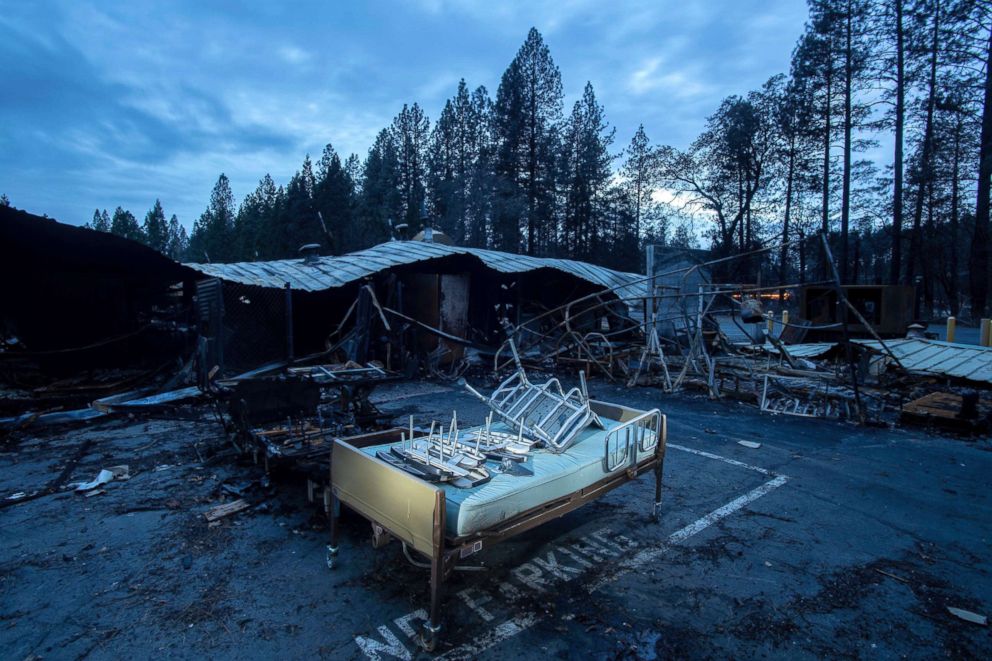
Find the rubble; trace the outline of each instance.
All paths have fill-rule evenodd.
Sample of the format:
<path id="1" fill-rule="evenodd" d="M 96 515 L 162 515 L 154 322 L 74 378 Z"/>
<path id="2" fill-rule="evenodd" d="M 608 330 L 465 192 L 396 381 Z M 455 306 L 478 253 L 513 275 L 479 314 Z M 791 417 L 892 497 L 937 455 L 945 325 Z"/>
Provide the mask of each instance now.
<path id="1" fill-rule="evenodd" d="M 157 454 L 159 440 L 140 438 L 140 449 L 154 454 L 146 460 L 109 454 L 80 467 L 93 442 L 66 453 L 54 444 L 58 474 L 31 489 L 30 482 L 9 485 L 0 508 L 19 511 L 32 501 L 74 500 L 73 487 L 97 505 L 153 479 L 172 483 L 156 508 L 195 519 L 200 528 L 226 530 L 266 511 L 278 516 L 274 485 L 306 493 L 315 527 L 335 526 L 340 510 L 336 489 L 348 481 L 356 509 L 369 500 L 389 509 L 393 528 L 402 528 L 411 503 L 387 501 L 383 466 L 431 489 L 471 489 L 536 479 L 545 468 L 533 456 L 571 461 L 580 435 L 601 434 L 593 462 L 620 483 L 647 469 L 658 471 L 653 513 L 660 513 L 665 406 L 687 392 L 749 414 L 801 434 L 823 420 L 927 429 L 976 437 L 992 428 L 992 348 L 930 340 L 920 328 L 917 337 L 904 337 L 904 289 L 843 287 L 836 279 L 812 283 L 719 282 L 719 266 L 733 259 L 693 253 L 684 261 L 660 259 L 648 274 L 623 273 L 567 260 L 542 259 L 450 246 L 396 242 L 351 255 L 272 263 L 193 265 L 158 263 L 150 278 L 170 292 L 162 309 L 147 302 L 143 319 L 113 327 L 124 333 L 62 345 L 74 359 L 61 364 L 39 335 L 9 338 L 1 352 L 3 449 L 15 456 L 23 439 L 64 429 L 118 424 L 129 429 L 156 423 L 203 430 L 178 453 Z M 708 446 L 727 441 L 738 459 L 673 444 L 680 451 L 759 473 L 771 480 L 731 502 L 744 503 L 786 483 L 786 477 L 747 463 L 777 447 L 758 432 L 738 441 L 707 418 L 683 424 L 679 436 L 703 432 Z M 417 516 L 431 522 L 431 538 L 412 536 L 402 552 L 419 568 L 425 547 L 446 555 L 432 565 L 432 591 L 450 570 L 473 569 L 460 561 L 510 533 L 497 527 L 448 548 L 437 536 L 444 523 L 430 491 Z M 151 361 L 94 366 L 91 354 L 142 336 L 152 328 L 170 338 Z M 555 499 L 520 514 L 521 531 L 600 495 L 600 486 L 568 493 L 568 507 Z M 368 507 L 375 545 L 403 538 Z M 371 451 L 345 460 L 369 473 L 343 477 L 332 448 Z M 465 411 L 481 402 L 487 413 L 468 425 Z M 874 572 L 911 586 L 913 580 L 876 567 Z M 465 389 L 477 398 L 448 406 Z M 621 402 L 641 398 L 643 413 Z M 334 566 L 338 545 L 334 540 L 327 561 Z M 609 391 L 613 406 L 590 390 Z M 672 535 L 696 534 L 692 523 Z M 432 607 L 430 627 L 438 626 L 438 608 Z M 750 257 L 781 248 L 769 245 Z"/>

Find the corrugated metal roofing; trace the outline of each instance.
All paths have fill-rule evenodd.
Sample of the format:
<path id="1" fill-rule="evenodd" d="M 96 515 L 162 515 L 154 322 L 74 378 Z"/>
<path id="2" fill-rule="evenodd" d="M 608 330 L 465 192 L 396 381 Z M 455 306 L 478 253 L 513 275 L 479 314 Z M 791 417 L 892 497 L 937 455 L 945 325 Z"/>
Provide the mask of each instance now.
<path id="1" fill-rule="evenodd" d="M 824 355 L 837 346 L 837 343 L 831 342 L 823 343 L 808 343 L 802 344 L 786 345 L 786 349 L 791 357 L 798 358 L 816 358 Z M 778 354 L 779 350 L 773 344 L 767 343 L 763 345 L 763 349 L 769 353 Z"/>
<path id="2" fill-rule="evenodd" d="M 503 273 L 517 273 L 550 268 L 569 274 L 601 287 L 617 290 L 620 297 L 646 296 L 645 275 L 617 271 L 574 260 L 535 257 L 483 249 L 463 247 L 416 241 L 396 241 L 381 244 L 367 249 L 339 256 L 318 257 L 312 264 L 305 264 L 301 259 L 260 262 L 248 262 L 221 264 L 205 264 L 191 263 L 185 265 L 209 276 L 248 285 L 282 289 L 288 282 L 291 288 L 306 291 L 319 291 L 340 287 L 389 268 L 455 255 L 469 255 L 477 258 L 490 268 Z"/>
<path id="3" fill-rule="evenodd" d="M 992 383 L 992 348 L 973 345 L 966 345 L 926 339 L 912 338 L 908 339 L 886 340 L 885 344 L 899 360 L 905 369 L 911 372 L 923 373 Z M 854 340 L 855 342 L 879 351 L 884 351 L 877 340 Z"/>
<path id="4" fill-rule="evenodd" d="M 750 345 L 755 342 L 748 332 L 750 325 L 750 330 L 754 330 L 755 324 L 735 323 L 734 317 L 727 315 L 713 315 L 713 319 L 718 324 L 720 331 L 727 339 L 732 344 L 741 344 Z"/>

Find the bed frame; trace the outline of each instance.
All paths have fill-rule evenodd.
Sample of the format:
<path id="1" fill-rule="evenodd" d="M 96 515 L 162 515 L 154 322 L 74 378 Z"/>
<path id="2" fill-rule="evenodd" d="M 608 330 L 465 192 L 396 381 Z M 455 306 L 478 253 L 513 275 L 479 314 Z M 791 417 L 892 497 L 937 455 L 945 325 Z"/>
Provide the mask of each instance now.
<path id="1" fill-rule="evenodd" d="M 371 522 L 373 531 L 373 548 L 379 548 L 395 538 L 429 559 L 431 600 L 429 621 L 424 625 L 419 642 L 426 651 L 434 651 L 441 628 L 443 589 L 457 562 L 486 548 L 566 514 L 633 480 L 646 471 L 654 471 L 655 493 L 652 515 L 657 521 L 661 504 L 662 477 L 667 435 L 666 417 L 656 409 L 647 412 L 593 400 L 590 407 L 601 417 L 619 421 L 621 425 L 605 433 L 604 467 L 608 474 L 594 484 L 521 513 L 490 528 L 467 535 L 453 536 L 447 534 L 445 491 L 363 452 L 361 448 L 400 440 L 401 428 L 337 440 L 332 444 L 330 501 L 327 505 L 330 519 L 330 542 L 327 548 L 327 565 L 332 569 L 337 565 L 340 505 L 345 504 Z M 652 454 L 638 460 L 638 449 Z"/>

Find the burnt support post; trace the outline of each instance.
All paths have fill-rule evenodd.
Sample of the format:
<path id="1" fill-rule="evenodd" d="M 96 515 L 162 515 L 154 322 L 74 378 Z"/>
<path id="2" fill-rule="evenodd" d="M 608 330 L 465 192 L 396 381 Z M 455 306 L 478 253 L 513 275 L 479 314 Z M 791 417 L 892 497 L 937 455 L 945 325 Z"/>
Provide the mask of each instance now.
<path id="1" fill-rule="evenodd" d="M 330 488 L 330 500 L 327 513 L 329 524 L 329 541 L 326 551 L 326 562 L 329 569 L 333 569 L 337 566 L 338 544 L 339 531 L 338 528 L 340 512 L 340 502 L 337 497 L 333 483 Z"/>
<path id="2" fill-rule="evenodd" d="M 667 440 L 667 418 L 663 416 L 660 419 L 660 428 L 654 431 L 658 435 L 657 444 L 655 451 L 656 459 L 654 470 L 655 478 L 655 497 L 652 512 L 652 518 L 656 521 L 660 521 L 660 512 L 662 504 L 662 486 L 664 462 Z"/>
<path id="3" fill-rule="evenodd" d="M 294 359 L 294 337 L 293 318 L 292 295 L 291 285 L 287 282 L 285 285 L 285 321 L 286 333 L 287 361 L 291 363 Z"/>
<path id="4" fill-rule="evenodd" d="M 446 505 L 444 491 L 438 489 L 435 494 L 435 504 L 433 520 L 433 527 L 430 588 L 431 594 L 431 600 L 429 620 L 425 624 L 421 639 L 421 644 L 426 651 L 431 652 L 435 649 L 441 628 L 441 604 L 443 597 L 443 590 L 447 566 L 444 546 L 446 522 Z"/>
<path id="5" fill-rule="evenodd" d="M 851 381 L 859 423 L 863 425 L 866 421 L 864 409 L 862 405 L 858 380 L 858 372 L 853 353 L 852 345 L 847 320 L 847 315 L 849 304 L 843 290 L 843 285 L 827 239 L 827 235 L 824 231 L 821 236 L 825 257 L 833 276 L 835 293 L 839 310 L 839 317 L 842 327 L 846 359 L 848 363 Z M 871 327 L 865 322 L 866 329 Z"/>

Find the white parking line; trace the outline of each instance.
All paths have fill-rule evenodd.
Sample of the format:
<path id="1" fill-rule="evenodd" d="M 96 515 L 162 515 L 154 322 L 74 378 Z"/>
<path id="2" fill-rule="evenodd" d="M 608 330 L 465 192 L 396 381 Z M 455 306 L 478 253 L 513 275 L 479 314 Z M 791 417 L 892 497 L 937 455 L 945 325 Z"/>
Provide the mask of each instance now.
<path id="1" fill-rule="evenodd" d="M 504 622 L 488 632 L 479 637 L 476 641 L 462 645 L 436 657 L 438 659 L 454 659 L 471 658 L 533 626 L 538 620 L 536 614 L 529 612 L 517 616 Z"/>
<path id="2" fill-rule="evenodd" d="M 771 475 L 775 474 L 764 468 L 756 466 L 707 452 L 670 443 L 666 443 L 666 448 L 674 449 L 717 460 L 725 463 L 761 473 L 765 475 Z"/>
<path id="3" fill-rule="evenodd" d="M 766 469 L 707 452 L 669 443 L 666 447 L 712 459 L 766 475 L 775 475 L 774 478 L 678 530 L 669 535 L 664 545 L 641 550 L 632 557 L 620 563 L 616 570 L 602 577 L 589 587 L 589 592 L 594 592 L 624 575 L 654 561 L 667 551 L 670 546 L 681 543 L 786 483 L 789 478 L 783 475 L 778 475 Z M 474 641 L 455 648 L 438 657 L 442 659 L 470 659 L 500 643 L 526 630 L 541 620 L 543 615 L 533 612 L 525 612 L 518 615 L 489 631 Z"/>

